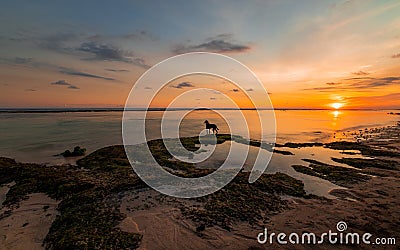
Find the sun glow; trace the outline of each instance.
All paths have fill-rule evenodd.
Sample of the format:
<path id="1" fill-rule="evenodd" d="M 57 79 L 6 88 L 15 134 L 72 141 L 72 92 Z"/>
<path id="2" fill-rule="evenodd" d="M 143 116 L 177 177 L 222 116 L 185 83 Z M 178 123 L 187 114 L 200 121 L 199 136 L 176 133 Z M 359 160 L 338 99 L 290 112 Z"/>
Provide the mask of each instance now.
<path id="1" fill-rule="evenodd" d="M 339 108 L 343 107 L 344 104 L 342 103 L 331 103 L 330 106 L 335 109 L 341 109 Z"/>

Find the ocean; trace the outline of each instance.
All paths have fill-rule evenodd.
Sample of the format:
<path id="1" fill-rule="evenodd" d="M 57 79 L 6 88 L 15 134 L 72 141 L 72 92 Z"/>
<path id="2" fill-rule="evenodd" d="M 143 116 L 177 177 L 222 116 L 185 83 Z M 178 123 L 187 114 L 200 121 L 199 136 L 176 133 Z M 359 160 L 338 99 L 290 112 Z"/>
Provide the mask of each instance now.
<path id="1" fill-rule="evenodd" d="M 88 153 L 105 146 L 122 144 L 121 123 L 123 111 L 99 111 L 97 112 L 13 113 L 0 113 L 0 156 L 10 157 L 22 162 L 31 162 L 47 164 L 53 164 L 74 163 L 76 159 L 66 159 L 56 155 L 67 149 L 71 149 L 75 146 L 87 147 Z M 331 111 L 327 110 L 276 110 L 275 114 L 276 118 L 276 143 L 295 142 L 328 142 L 336 139 L 335 133 L 357 130 L 362 128 L 379 127 L 393 125 L 400 120 L 400 116 L 386 114 L 391 110 L 366 111 L 352 110 Z M 204 127 L 204 120 L 208 119 L 211 123 L 217 123 L 221 133 L 230 133 L 229 129 L 223 119 L 230 120 L 238 119 L 239 113 L 242 112 L 248 120 L 248 128 L 251 139 L 260 139 L 261 129 L 257 122 L 258 114 L 256 110 L 227 110 L 219 111 L 221 115 L 205 110 L 190 112 L 183 120 L 179 128 L 179 136 L 196 136 Z M 160 138 L 160 122 L 164 114 L 164 111 L 151 111 L 147 113 L 146 126 L 146 135 L 148 140 Z M 169 112 L 165 119 L 174 120 L 188 111 L 178 110 Z M 131 119 L 130 121 L 133 127 L 143 121 L 139 119 Z M 133 117 L 142 115 L 144 111 L 130 111 Z M 240 135 L 245 135 L 247 128 L 245 127 L 234 133 Z"/>

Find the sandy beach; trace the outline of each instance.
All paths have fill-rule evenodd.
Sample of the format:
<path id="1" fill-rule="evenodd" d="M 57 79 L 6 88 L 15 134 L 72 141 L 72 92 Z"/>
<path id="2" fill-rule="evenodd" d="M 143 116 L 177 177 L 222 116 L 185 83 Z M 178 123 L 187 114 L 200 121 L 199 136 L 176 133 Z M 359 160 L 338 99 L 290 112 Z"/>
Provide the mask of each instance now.
<path id="1" fill-rule="evenodd" d="M 0 249 L 36 249 L 34 250 L 44 249 L 43 241 L 46 236 L 53 221 L 58 213 L 56 209 L 59 202 L 50 198 L 45 193 L 36 193 L 28 195 L 30 196 L 21 202 L 17 206 L 5 207 L 0 210 L 0 229 L 1 233 L 0 244 Z"/>
<path id="2" fill-rule="evenodd" d="M 119 186 L 127 188 L 117 188 L 118 192 L 100 193 L 102 198 L 89 201 L 88 206 L 103 207 L 117 212 L 117 217 L 110 218 L 112 225 L 108 230 L 137 236 L 138 249 L 263 249 L 278 246 L 276 242 L 272 245 L 257 243 L 257 236 L 265 227 L 271 232 L 295 233 L 310 232 L 317 234 L 336 229 L 336 224 L 340 221 L 347 222 L 348 232 L 370 233 L 376 237 L 390 237 L 399 238 L 400 218 L 398 194 L 400 190 L 399 179 L 400 141 L 397 135 L 400 130 L 400 126 L 393 126 L 381 130 L 378 139 L 371 138 L 360 143 L 343 143 L 339 140 L 323 146 L 344 152 L 342 160 L 333 160 L 341 163 L 344 158 L 349 167 L 336 166 L 314 160 L 307 160 L 299 171 L 323 178 L 343 187 L 331 190 L 328 197 L 320 197 L 306 194 L 301 185 L 295 188 L 295 179 L 283 174 L 284 182 L 279 181 L 280 174 L 268 175 L 267 185 L 277 185 L 274 189 L 282 189 L 277 196 L 276 191 L 267 191 L 261 199 L 266 202 L 265 206 L 253 197 L 244 194 L 243 201 L 230 203 L 248 191 L 255 195 L 264 189 L 259 190 L 248 184 L 237 186 L 236 182 L 224 192 L 219 192 L 203 199 L 181 199 L 165 196 L 141 184 L 129 167 L 104 169 L 111 162 L 125 165 L 126 160 L 121 147 L 110 147 L 102 149 L 78 162 L 82 168 L 58 167 L 53 170 L 61 171 L 60 176 L 51 174 L 51 166 L 42 177 L 47 178 L 47 173 L 64 183 L 63 193 L 49 196 L 45 193 L 35 192 L 20 198 L 15 189 L 23 179 L 7 183 L 1 187 L 1 198 L 5 205 L 1 210 L 0 226 L 2 233 L 0 244 L 2 249 L 42 249 L 47 245 L 43 243 L 56 216 L 69 211 L 75 211 L 75 206 L 82 206 L 79 211 L 86 206 L 69 200 L 75 196 L 69 195 L 66 182 L 74 191 L 75 179 L 84 190 L 83 197 L 90 197 L 91 187 L 104 187 L 109 191 Z M 365 158 L 346 158 L 346 149 L 354 146 Z M 279 245 L 279 249 L 309 249 L 308 245 Z M 314 144 L 291 144 L 284 147 L 289 148 L 314 147 Z M 11 160 L 3 159 L 3 167 L 18 164 Z M 344 179 L 333 174 L 329 171 L 344 171 Z M 375 245 L 359 245 L 360 249 L 376 249 Z M 319 249 L 328 249 L 332 246 L 328 243 L 316 246 Z M 86 217 L 99 216 L 96 212 L 88 210 Z M 231 209 L 238 209 L 239 214 L 225 213 Z M 120 178 L 126 174 L 130 176 L 126 183 Z M 90 231 L 96 236 L 100 231 L 94 223 L 95 231 Z M 348 246 L 338 245 L 338 249 L 348 249 Z M 325 176 L 320 174 L 321 169 L 327 171 Z M 384 246 L 388 249 L 396 249 L 396 246 Z M 30 168 L 42 166 L 34 165 L 25 165 Z M 61 227 L 51 234 L 56 236 Z M 250 208 L 241 208 L 248 202 Z M 241 213 L 249 213 L 246 217 L 242 217 Z M 78 222 L 74 231 L 81 226 Z M 387 137 L 384 142 L 381 137 Z M 87 169 L 83 166 L 93 166 Z M 373 163 L 365 165 L 368 161 Z"/>
<path id="3" fill-rule="evenodd" d="M 160 196 L 155 190 L 148 190 L 135 194 L 126 195 L 122 200 L 121 207 L 121 212 L 127 216 L 118 226 L 118 227 L 127 232 L 139 233 L 143 235 L 142 241 L 139 249 L 222 249 L 248 249 L 248 246 L 254 244 L 254 237 L 255 229 L 246 223 L 237 223 L 232 231 L 228 231 L 218 227 L 212 227 L 204 231 L 200 234 L 196 228 L 195 223 L 185 217 L 181 212 L 179 203 L 185 203 L 185 205 L 192 205 L 195 203 L 189 200 L 185 201 L 173 199 L 168 199 L 160 202 Z M 136 209 L 139 207 L 149 207 L 149 209 Z M 133 199 L 139 194 L 139 199 Z"/>

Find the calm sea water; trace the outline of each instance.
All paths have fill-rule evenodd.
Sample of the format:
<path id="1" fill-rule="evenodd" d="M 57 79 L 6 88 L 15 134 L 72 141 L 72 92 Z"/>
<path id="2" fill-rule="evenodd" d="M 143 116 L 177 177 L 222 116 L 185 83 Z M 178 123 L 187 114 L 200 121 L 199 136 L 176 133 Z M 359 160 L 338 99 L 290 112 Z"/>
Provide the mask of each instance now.
<path id="1" fill-rule="evenodd" d="M 99 148 L 110 145 L 122 144 L 121 127 L 122 112 L 83 112 L 67 113 L 0 113 L 0 156 L 11 157 L 23 162 L 30 162 L 59 164 L 69 162 L 62 157 L 53 156 L 77 145 L 87 148 L 89 153 Z M 276 111 L 277 143 L 292 142 L 324 142 L 333 140 L 333 133 L 342 131 L 357 130 L 361 128 L 392 125 L 400 120 L 400 116 L 388 115 L 386 111 L 328 111 L 306 110 L 290 110 L 286 111 Z M 194 111 L 187 115 L 180 125 L 180 136 L 196 136 L 203 128 L 205 119 L 220 126 L 220 133 L 229 133 L 229 129 L 221 116 L 211 111 Z M 163 115 L 162 111 L 153 111 L 148 113 L 146 123 L 147 139 L 160 138 L 160 122 Z M 260 139 L 260 127 L 257 122 L 258 116 L 257 111 L 242 111 L 248 121 L 251 138 Z M 220 111 L 224 118 L 230 120 L 238 119 L 238 111 Z M 171 111 L 166 119 L 173 120 L 187 111 Z M 143 121 L 134 116 L 129 120 L 133 127 Z M 245 136 L 246 127 L 234 133 Z M 131 111 L 139 117 L 141 111 Z M 262 140 L 271 135 L 266 134 Z"/>

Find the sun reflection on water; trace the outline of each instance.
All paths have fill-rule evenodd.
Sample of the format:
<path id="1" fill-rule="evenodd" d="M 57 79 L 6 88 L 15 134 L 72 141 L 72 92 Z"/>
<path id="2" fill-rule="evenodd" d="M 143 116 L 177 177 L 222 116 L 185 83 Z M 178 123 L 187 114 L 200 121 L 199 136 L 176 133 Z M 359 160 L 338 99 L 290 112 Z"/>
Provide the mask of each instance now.
<path id="1" fill-rule="evenodd" d="M 332 112 L 334 118 L 337 119 L 338 117 L 341 113 L 341 112 L 337 110 Z"/>

